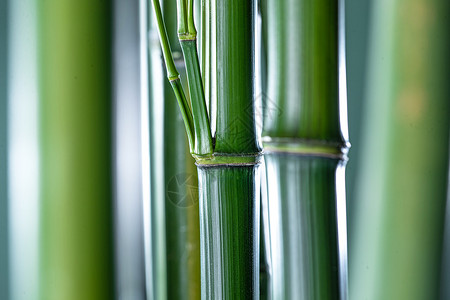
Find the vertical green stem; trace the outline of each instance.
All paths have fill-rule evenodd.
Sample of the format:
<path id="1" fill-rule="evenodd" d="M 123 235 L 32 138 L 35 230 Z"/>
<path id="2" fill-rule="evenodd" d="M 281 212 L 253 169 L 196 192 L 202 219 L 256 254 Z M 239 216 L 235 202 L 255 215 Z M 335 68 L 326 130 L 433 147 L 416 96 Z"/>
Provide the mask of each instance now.
<path id="1" fill-rule="evenodd" d="M 173 90 L 176 96 L 185 125 L 187 135 L 189 140 L 191 152 L 194 153 L 194 146 L 195 138 L 192 113 L 189 106 L 181 84 L 179 74 L 176 67 L 171 48 L 170 43 L 162 13 L 160 1 L 158 0 L 152 0 L 155 19 L 157 25 L 156 28 L 158 30 L 160 42 L 166 68 L 168 78 L 172 85 Z M 185 15 L 181 13 L 178 13 L 179 19 L 178 19 L 180 30 L 185 30 Z M 181 8 L 181 12 L 183 12 L 185 8 L 185 0 L 181 0 L 178 7 Z"/>
<path id="2" fill-rule="evenodd" d="M 40 206 L 40 299 L 110 299 L 114 298 L 112 208 L 111 175 L 112 171 L 111 134 L 111 4 L 107 2 L 83 0 L 78 2 L 52 0 L 38 2 L 40 101 L 40 133 L 41 137 L 40 184 L 41 191 Z"/>
<path id="3" fill-rule="evenodd" d="M 215 152 L 227 154 L 246 153 L 256 153 L 261 150 L 257 142 L 255 125 L 254 84 L 254 1 L 227 0 L 217 2 L 216 10 L 217 14 L 216 32 L 217 46 L 215 50 L 217 57 L 217 123 Z"/>
<path id="4" fill-rule="evenodd" d="M 247 166 L 199 166 L 200 212 L 202 283 L 202 299 L 259 299 L 259 202 L 259 194 L 258 165 L 249 165 Z"/>
<path id="5" fill-rule="evenodd" d="M 260 149 L 256 136 L 254 106 L 254 1 L 227 0 L 217 2 L 217 36 L 217 49 L 212 49 L 217 55 L 217 91 L 218 95 L 216 140 L 214 158 L 210 160 L 197 160 L 200 194 L 201 258 L 202 299 L 259 299 L 259 208 L 260 204 L 259 193 L 259 161 Z M 216 1 L 210 1 L 210 5 Z"/>
<path id="6" fill-rule="evenodd" d="M 193 123 L 195 130 L 195 138 L 194 155 L 201 156 L 210 156 L 213 151 L 212 139 L 211 134 L 210 124 L 207 111 L 203 86 L 202 80 L 200 72 L 200 68 L 197 51 L 197 43 L 196 38 L 192 40 L 180 40 L 181 47 L 183 52 L 186 66 L 186 71 L 188 79 L 193 119 Z"/>
<path id="7" fill-rule="evenodd" d="M 266 20 L 268 53 L 267 90 L 267 110 L 264 121 L 264 136 L 270 137 L 297 138 L 312 140 L 317 142 L 336 143 L 343 144 L 343 140 L 341 132 L 339 109 L 339 61 L 338 48 L 339 44 L 338 3 L 342 1 L 326 0 L 285 0 L 281 1 L 273 0 L 267 0 Z"/>
<path id="8" fill-rule="evenodd" d="M 345 195 L 337 193 L 337 168 L 342 165 L 337 159 L 281 153 L 270 153 L 265 155 L 267 180 L 268 206 L 268 219 L 270 247 L 272 272 L 271 283 L 272 299 L 346 299 L 346 290 L 341 288 L 341 279 L 340 269 L 346 267 L 341 265 L 340 259 L 346 256 L 339 256 L 339 252 L 344 250 L 345 245 L 339 245 L 339 230 L 344 228 L 338 228 L 338 209 L 345 211 Z"/>

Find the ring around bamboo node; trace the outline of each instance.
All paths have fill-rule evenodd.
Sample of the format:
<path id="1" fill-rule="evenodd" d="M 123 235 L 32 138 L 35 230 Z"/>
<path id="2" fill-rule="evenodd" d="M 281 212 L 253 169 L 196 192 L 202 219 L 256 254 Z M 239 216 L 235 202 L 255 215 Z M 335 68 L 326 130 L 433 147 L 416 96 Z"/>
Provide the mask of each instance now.
<path id="1" fill-rule="evenodd" d="M 176 76 L 170 76 L 172 77 L 169 76 L 168 78 L 169 82 L 173 82 L 177 80 L 180 80 L 180 76 L 178 75 Z"/>
<path id="2" fill-rule="evenodd" d="M 197 167 L 201 168 L 216 167 L 233 167 L 254 166 L 260 164 L 263 156 L 261 152 L 259 153 L 246 154 L 238 155 L 240 154 L 230 155 L 219 153 L 214 153 L 213 156 L 207 157 L 196 157 L 196 163 Z"/>
<path id="3" fill-rule="evenodd" d="M 180 43 L 190 41 L 195 41 L 197 40 L 197 36 L 193 34 L 179 34 L 178 37 Z"/>
<path id="4" fill-rule="evenodd" d="M 317 156 L 336 159 L 346 160 L 348 159 L 347 154 L 350 147 L 350 142 L 330 142 L 324 141 L 303 139 L 291 138 L 278 138 L 262 137 L 264 151 L 267 153 L 284 153 L 298 155 L 313 156 Z"/>

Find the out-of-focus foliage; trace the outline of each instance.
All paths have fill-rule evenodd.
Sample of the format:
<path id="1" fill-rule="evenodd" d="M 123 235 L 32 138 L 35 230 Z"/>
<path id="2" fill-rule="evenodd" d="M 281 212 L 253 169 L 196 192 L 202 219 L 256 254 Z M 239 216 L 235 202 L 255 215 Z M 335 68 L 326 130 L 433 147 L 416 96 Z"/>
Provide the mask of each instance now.
<path id="1" fill-rule="evenodd" d="M 7 52 L 7 47 L 8 13 L 7 0 L 0 0 L 0 299 L 8 299 L 8 272 L 9 268 L 8 255 L 8 213 L 7 190 L 7 112 L 7 65 L 8 61 Z"/>
<path id="2" fill-rule="evenodd" d="M 356 206 L 351 247 L 353 258 L 351 273 L 351 297 L 357 299 L 439 299 L 443 232 L 447 186 L 450 113 L 450 92 L 448 83 L 450 58 L 448 54 L 450 49 L 449 20 L 448 16 L 450 3 L 445 0 L 395 0 L 383 0 L 374 2 L 371 35 L 367 103 L 363 115 L 363 129 L 361 155 L 358 161 L 359 173 L 356 182 Z"/>

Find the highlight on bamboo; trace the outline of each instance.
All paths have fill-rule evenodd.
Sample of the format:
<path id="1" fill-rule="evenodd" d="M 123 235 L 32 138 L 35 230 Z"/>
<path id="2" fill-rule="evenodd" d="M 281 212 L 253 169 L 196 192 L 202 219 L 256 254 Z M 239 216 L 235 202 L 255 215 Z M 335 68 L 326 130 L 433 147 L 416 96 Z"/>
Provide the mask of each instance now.
<path id="1" fill-rule="evenodd" d="M 450 2 L 446 0 L 148 0 L 114 1 L 0 0 L 0 300 L 78 300 L 267 299 L 332 300 L 336 299 L 409 300 L 450 299 L 450 233 L 449 210 L 450 88 L 448 84 L 450 57 Z"/>

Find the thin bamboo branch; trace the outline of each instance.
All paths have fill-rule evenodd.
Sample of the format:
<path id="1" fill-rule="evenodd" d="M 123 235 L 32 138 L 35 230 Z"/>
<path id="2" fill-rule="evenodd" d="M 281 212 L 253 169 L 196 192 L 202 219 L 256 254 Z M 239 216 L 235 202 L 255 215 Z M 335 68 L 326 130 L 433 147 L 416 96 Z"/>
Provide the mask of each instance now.
<path id="1" fill-rule="evenodd" d="M 196 137 L 195 138 L 194 155 L 201 157 L 209 157 L 213 154 L 213 149 L 210 125 L 206 105 L 203 87 L 203 83 L 201 77 L 197 51 L 197 42 L 195 38 L 188 40 L 180 39 L 180 43 L 182 48 L 185 60 L 187 76 L 188 78 L 191 103 L 193 115 L 193 120 Z"/>
<path id="2" fill-rule="evenodd" d="M 187 134 L 189 141 L 191 153 L 195 153 L 195 126 L 194 128 L 192 113 L 187 102 L 180 80 L 178 71 L 177 71 L 173 57 L 163 17 L 159 0 L 152 0 L 157 26 L 159 33 L 160 40 L 168 77 L 178 101 L 185 125 Z M 179 21 L 179 26 L 184 27 L 185 19 L 183 14 L 177 14 L 182 17 Z M 181 0 L 180 5 L 184 5 L 185 0 Z"/>
<path id="3" fill-rule="evenodd" d="M 148 297 L 156 299 L 198 299 L 200 295 L 200 249 L 197 175 L 194 161 L 189 153 L 189 146 L 179 109 L 176 103 L 176 96 L 168 80 L 164 80 L 160 48 L 157 41 L 151 39 L 149 48 L 151 55 L 149 73 L 152 93 L 149 100 L 150 128 L 150 163 L 151 167 L 150 182 L 150 202 L 146 214 L 152 223 L 145 225 L 152 228 L 146 235 L 151 242 L 151 255 L 145 257 L 151 266 L 147 267 L 149 284 Z M 180 79 L 186 89 L 186 73 L 176 31 L 177 26 L 175 18 L 166 18 L 166 24 L 168 32 L 168 39 L 172 46 L 174 62 L 180 74 Z M 162 1 L 162 10 L 165 16 L 175 15 L 176 7 L 174 1 Z M 155 38 L 153 25 L 150 31 L 150 37 Z"/>

